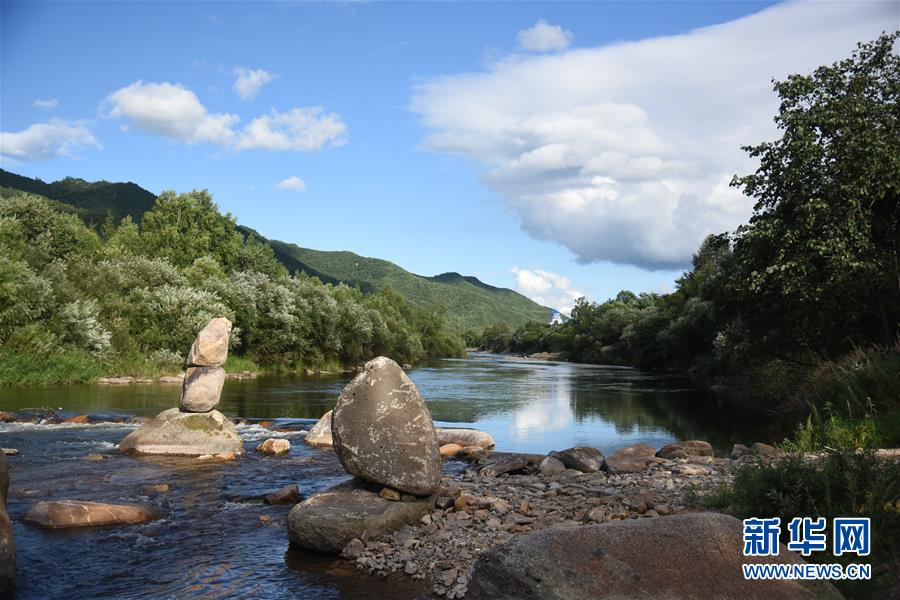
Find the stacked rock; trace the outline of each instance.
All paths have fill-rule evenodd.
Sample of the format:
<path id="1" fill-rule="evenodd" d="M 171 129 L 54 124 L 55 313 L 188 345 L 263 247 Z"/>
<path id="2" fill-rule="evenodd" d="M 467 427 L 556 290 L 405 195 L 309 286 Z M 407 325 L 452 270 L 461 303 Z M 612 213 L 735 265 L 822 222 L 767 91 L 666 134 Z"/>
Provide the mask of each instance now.
<path id="1" fill-rule="evenodd" d="M 443 470 L 437 436 L 430 414 L 420 393 L 396 362 L 386 357 L 379 357 L 368 362 L 361 373 L 343 390 L 332 413 L 331 425 L 334 448 L 342 465 L 355 479 L 315 495 L 293 508 L 288 517 L 289 540 L 298 546 L 326 552 L 338 552 L 354 539 L 373 538 L 415 523 L 434 506 L 434 493 L 439 487 Z"/>
<path id="2" fill-rule="evenodd" d="M 225 380 L 225 372 L 223 366 L 227 358 L 232 323 L 223 316 L 211 321 L 198 335 L 193 343 L 187 359 L 187 367 L 182 390 L 181 409 L 186 412 L 209 412 L 218 405 Z"/>
<path id="3" fill-rule="evenodd" d="M 119 445 L 121 452 L 133 454 L 175 455 L 190 456 L 218 455 L 224 458 L 243 453 L 243 443 L 233 424 L 221 413 L 215 409 L 219 402 L 225 378 L 224 365 L 227 358 L 232 323 L 224 317 L 214 318 L 198 335 L 189 352 L 181 397 L 180 406 L 160 413 L 155 419 L 125 437 Z"/>

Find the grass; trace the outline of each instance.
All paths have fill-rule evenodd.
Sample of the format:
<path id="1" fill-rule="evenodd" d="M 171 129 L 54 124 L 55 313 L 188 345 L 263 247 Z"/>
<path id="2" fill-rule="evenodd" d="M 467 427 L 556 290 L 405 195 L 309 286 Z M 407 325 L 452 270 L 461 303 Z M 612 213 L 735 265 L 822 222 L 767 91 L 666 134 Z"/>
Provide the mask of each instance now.
<path id="1" fill-rule="evenodd" d="M 868 562 L 873 564 L 873 580 L 868 582 L 834 582 L 848 598 L 886 598 L 887 588 L 900 577 L 900 481 L 900 462 L 882 460 L 867 452 L 830 452 L 822 460 L 812 461 L 794 453 L 771 463 L 758 462 L 741 466 L 736 473 L 733 485 L 723 487 L 705 499 L 706 507 L 724 510 L 738 518 L 760 517 L 764 518 L 781 517 L 783 542 L 788 542 L 786 524 L 795 517 L 827 517 L 829 528 L 834 517 L 870 517 L 872 529 L 872 554 L 868 557 L 834 557 L 830 551 L 812 554 L 808 560 L 815 562 Z"/>

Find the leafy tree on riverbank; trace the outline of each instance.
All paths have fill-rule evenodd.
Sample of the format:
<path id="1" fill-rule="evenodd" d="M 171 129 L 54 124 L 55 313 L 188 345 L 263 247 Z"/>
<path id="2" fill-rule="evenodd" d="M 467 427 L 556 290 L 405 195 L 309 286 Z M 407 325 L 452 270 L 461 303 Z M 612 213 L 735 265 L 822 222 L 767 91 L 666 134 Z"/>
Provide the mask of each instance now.
<path id="1" fill-rule="evenodd" d="M 326 285 L 301 273 L 291 278 L 274 257 L 271 248 L 240 234 L 231 215 L 222 215 L 207 192 L 163 193 L 138 227 L 128 216 L 118 223 L 107 220 L 99 235 L 75 215 L 58 210 L 51 202 L 34 194 L 7 190 L 0 192 L 0 364 L 0 382 L 89 379 L 102 374 L 152 374 L 179 369 L 182 355 L 198 331 L 212 317 L 222 315 L 234 320 L 234 355 L 263 366 L 280 367 L 354 365 L 381 353 L 406 362 L 436 355 L 459 355 L 463 341 L 451 330 L 439 309 L 414 308 L 388 289 L 372 297 L 343 285 Z M 67 371 L 56 366 L 71 365 Z"/>

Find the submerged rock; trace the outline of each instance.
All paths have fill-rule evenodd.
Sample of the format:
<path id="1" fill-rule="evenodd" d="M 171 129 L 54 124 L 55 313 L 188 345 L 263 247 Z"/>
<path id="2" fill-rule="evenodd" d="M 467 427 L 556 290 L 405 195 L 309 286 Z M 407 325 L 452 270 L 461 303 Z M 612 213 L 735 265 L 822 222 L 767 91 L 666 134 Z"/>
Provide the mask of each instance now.
<path id="1" fill-rule="evenodd" d="M 741 568 L 742 563 L 800 564 L 802 559 L 782 546 L 776 557 L 743 557 L 742 522 L 732 517 L 714 513 L 693 513 L 665 518 L 628 520 L 566 529 L 550 529 L 526 535 L 486 552 L 477 560 L 468 591 L 472 600 L 498 599 L 639 598 L 824 598 L 842 598 L 833 585 L 823 581 L 776 580 L 745 580 Z"/>
<path id="2" fill-rule="evenodd" d="M 288 535 L 291 543 L 304 548 L 329 553 L 339 553 L 353 539 L 375 538 L 399 530 L 405 525 L 414 525 L 433 508 L 433 497 L 417 498 L 411 502 L 390 501 L 379 496 L 381 486 L 369 484 L 358 479 L 354 479 L 314 495 L 292 508 L 288 516 Z"/>
<path id="3" fill-rule="evenodd" d="M 329 409 L 309 431 L 304 440 L 307 444 L 314 446 L 329 447 L 333 447 L 332 428 L 332 411 Z"/>
<path id="4" fill-rule="evenodd" d="M 211 411 L 218 405 L 225 380 L 225 370 L 220 367 L 188 367 L 184 381 L 180 406 L 183 411 L 199 413 Z"/>
<path id="5" fill-rule="evenodd" d="M 646 469 L 649 463 L 655 459 L 655 449 L 643 443 L 638 443 L 623 448 L 606 457 L 605 462 L 608 472 L 612 474 L 633 473 L 642 471 Z"/>
<path id="6" fill-rule="evenodd" d="M 9 483 L 8 467 L 4 454 L 0 452 L 0 598 L 11 597 L 15 586 L 16 564 L 16 552 L 11 521 L 7 512 L 6 506 Z"/>
<path id="7" fill-rule="evenodd" d="M 272 505 L 295 504 L 301 501 L 302 496 L 298 487 L 297 484 L 290 484 L 268 494 L 264 497 L 264 501 L 268 504 Z"/>
<path id="8" fill-rule="evenodd" d="M 600 451 L 592 447 L 575 447 L 557 452 L 551 452 L 550 456 L 557 459 L 564 464 L 566 468 L 573 469 L 585 473 L 593 473 L 598 471 L 603 467 L 604 461 L 604 456 Z"/>
<path id="9" fill-rule="evenodd" d="M 417 389 L 395 361 L 385 357 L 378 357 L 365 364 L 363 372 L 344 388 L 333 411 L 332 428 L 334 447 L 341 463 L 347 472 L 367 480 L 417 495 L 427 495 L 436 490 L 440 482 L 442 465 L 435 429 L 424 401 Z"/>
<path id="10" fill-rule="evenodd" d="M 706 456 L 711 457 L 715 455 L 712 447 L 708 442 L 699 440 L 689 440 L 671 443 L 664 446 L 656 453 L 657 457 L 667 459 L 684 458 L 690 456 Z"/>
<path id="11" fill-rule="evenodd" d="M 227 359 L 230 336 L 232 324 L 226 317 L 219 317 L 210 321 L 206 326 L 197 336 L 191 347 L 187 360 L 187 366 L 222 367 Z"/>
<path id="12" fill-rule="evenodd" d="M 156 513 L 152 508 L 140 505 L 118 504 L 112 504 L 74 500 L 62 500 L 58 501 L 42 501 L 31 508 L 24 517 L 25 521 L 47 528 L 60 528 L 94 526 L 120 524 L 137 524 L 146 522 L 156 518 Z"/>
<path id="13" fill-rule="evenodd" d="M 125 453 L 134 454 L 188 456 L 216 455 L 232 453 L 240 455 L 243 451 L 243 443 L 233 424 L 221 413 L 215 410 L 205 413 L 182 413 L 177 407 L 160 413 L 157 417 L 137 430 L 132 432 L 119 443 L 119 450 Z"/>

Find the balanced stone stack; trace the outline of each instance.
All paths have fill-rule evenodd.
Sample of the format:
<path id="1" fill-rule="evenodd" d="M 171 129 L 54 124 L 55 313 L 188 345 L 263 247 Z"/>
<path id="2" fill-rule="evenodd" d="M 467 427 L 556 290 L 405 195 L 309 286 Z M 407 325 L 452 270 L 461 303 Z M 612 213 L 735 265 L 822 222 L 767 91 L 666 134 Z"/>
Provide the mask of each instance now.
<path id="1" fill-rule="evenodd" d="M 429 412 L 421 395 L 397 363 L 388 358 L 379 357 L 366 363 L 364 369 L 342 392 L 332 413 L 331 422 L 333 445 L 341 464 L 355 479 L 315 495 L 293 508 L 288 517 L 289 538 L 295 545 L 325 552 L 339 552 L 354 539 L 374 538 L 413 524 L 434 507 L 434 495 L 441 483 L 442 467 L 437 435 Z"/>
<path id="2" fill-rule="evenodd" d="M 127 453 L 195 456 L 240 454 L 243 450 L 243 443 L 233 424 L 221 413 L 215 409 L 219 402 L 225 378 L 224 364 L 227 358 L 232 323 L 226 318 L 220 317 L 212 320 L 197 336 L 189 352 L 186 372 L 182 389 L 180 407 L 167 410 L 161 413 L 152 421 L 130 434 L 120 442 L 119 449 Z"/>

